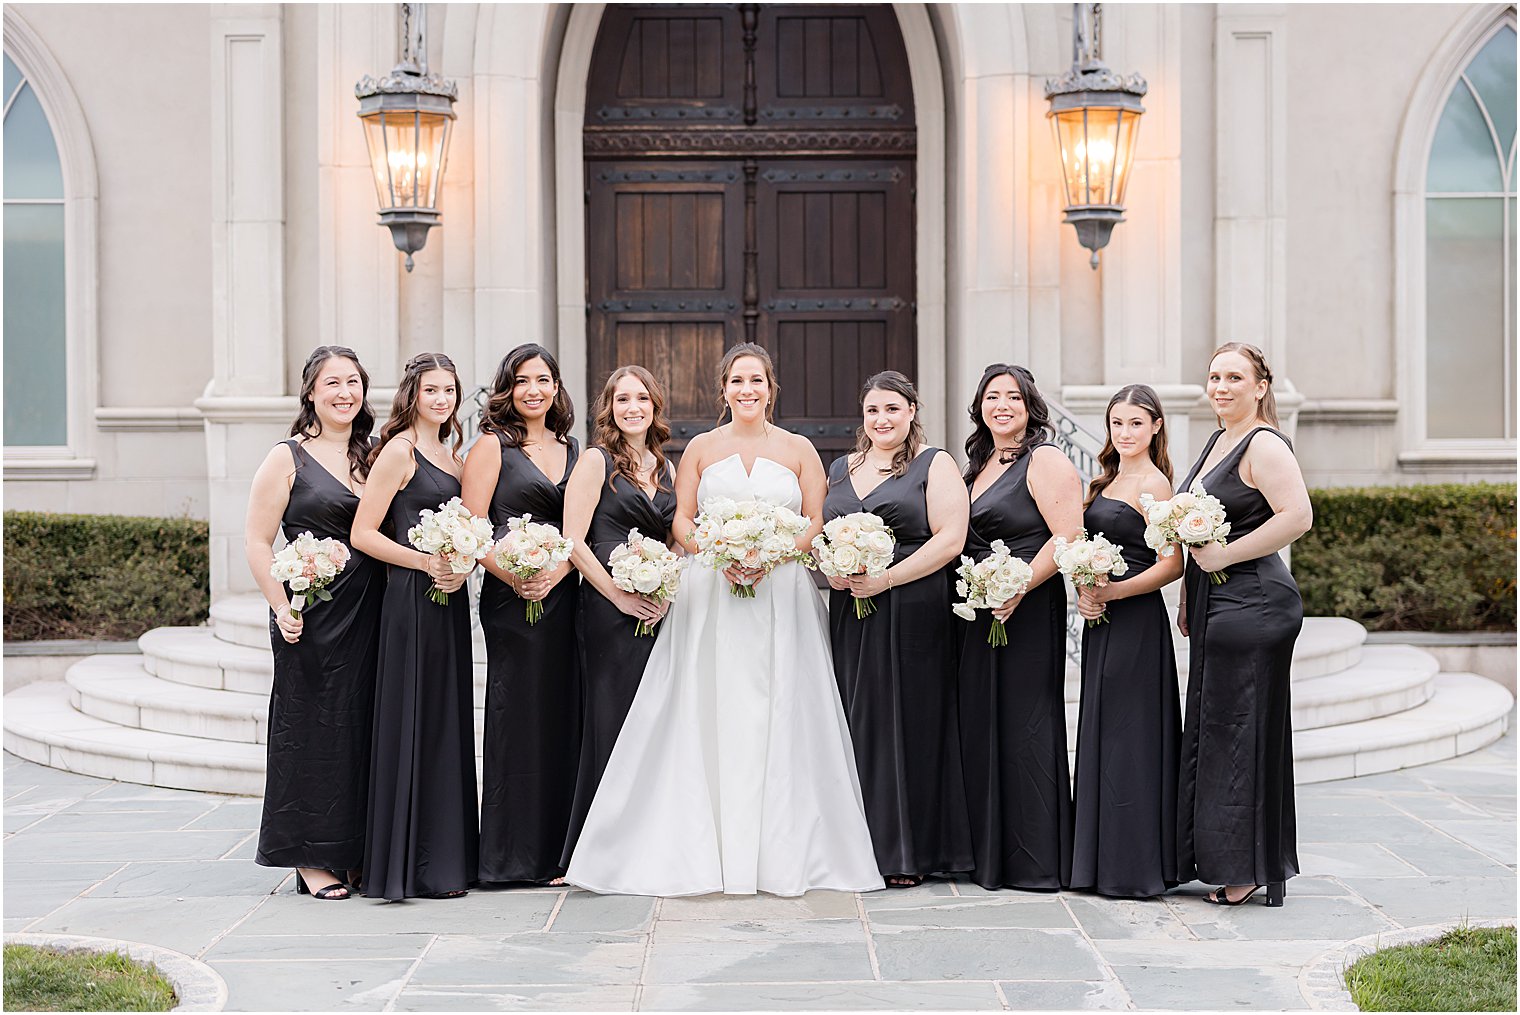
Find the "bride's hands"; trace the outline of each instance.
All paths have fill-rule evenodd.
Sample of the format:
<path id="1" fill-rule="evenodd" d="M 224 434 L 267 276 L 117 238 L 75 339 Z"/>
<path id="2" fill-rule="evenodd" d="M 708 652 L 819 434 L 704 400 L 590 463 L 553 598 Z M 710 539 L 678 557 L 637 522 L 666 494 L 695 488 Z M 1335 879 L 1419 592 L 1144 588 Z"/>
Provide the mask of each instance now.
<path id="1" fill-rule="evenodd" d="M 763 579 L 766 573 L 763 569 L 742 567 L 736 564 L 731 564 L 722 571 L 724 575 L 732 584 L 755 586 Z"/>

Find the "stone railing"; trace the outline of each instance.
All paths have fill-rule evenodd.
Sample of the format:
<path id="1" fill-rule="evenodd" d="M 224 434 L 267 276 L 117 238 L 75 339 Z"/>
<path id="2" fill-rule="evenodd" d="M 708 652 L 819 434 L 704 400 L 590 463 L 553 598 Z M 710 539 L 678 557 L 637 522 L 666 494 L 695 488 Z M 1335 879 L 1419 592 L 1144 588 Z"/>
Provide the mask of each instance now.
<path id="1" fill-rule="evenodd" d="M 1098 459 L 1104 442 L 1103 438 L 1083 427 L 1065 407 L 1055 401 L 1047 399 L 1056 443 L 1076 468 L 1081 479 L 1084 492 L 1092 479 L 1100 470 Z M 1076 598 L 1068 597 L 1067 622 L 1067 657 L 1071 663 L 1079 665 L 1083 623 L 1076 609 Z"/>

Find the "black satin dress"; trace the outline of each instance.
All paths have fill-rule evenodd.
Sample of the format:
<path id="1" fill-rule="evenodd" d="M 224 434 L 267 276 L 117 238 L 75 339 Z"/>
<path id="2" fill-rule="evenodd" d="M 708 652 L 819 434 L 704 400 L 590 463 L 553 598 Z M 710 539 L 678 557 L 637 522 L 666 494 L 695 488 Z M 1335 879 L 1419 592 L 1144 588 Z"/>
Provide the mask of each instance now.
<path id="1" fill-rule="evenodd" d="M 1225 584 L 1216 584 L 1190 558 L 1185 571 L 1190 649 L 1178 801 L 1179 878 L 1184 882 L 1198 879 L 1224 885 L 1262 885 L 1286 880 L 1298 873 L 1290 696 L 1292 653 L 1304 618 L 1298 586 L 1279 554 L 1274 553 L 1227 567 Z M 1263 493 L 1246 485 L 1239 476 L 1239 463 L 1252 439 L 1288 439 L 1270 427 L 1257 427 L 1202 478 L 1205 490 L 1223 502 L 1231 528 L 1229 540 L 1238 540 L 1261 526 L 1274 514 Z M 1223 431 L 1216 431 L 1179 489 L 1188 489 Z"/>
<path id="2" fill-rule="evenodd" d="M 473 725 L 473 676 L 468 587 L 450 593 L 446 607 L 427 598 L 432 581 L 426 571 L 391 565 L 388 571 L 381 630 L 364 895 L 393 900 L 463 891 L 474 881 L 478 840 Z M 413 450 L 415 473 L 392 500 L 387 517 L 391 532 L 401 543 L 424 509 L 435 509 L 460 493 L 460 481 Z"/>
<path id="3" fill-rule="evenodd" d="M 488 571 L 483 578 L 479 611 L 488 655 L 483 755 L 479 880 L 483 882 L 543 882 L 562 876 L 566 867 L 565 851 L 580 755 L 581 693 L 575 627 L 579 577 L 573 573 L 559 582 L 543 602 L 543 614 L 534 626 L 526 623 L 526 601 Z M 507 531 L 509 519 L 525 514 L 563 530 L 564 487 L 579 455 L 579 443 L 570 437 L 564 475 L 553 481 L 517 447 L 501 446 L 501 467 L 488 513 L 498 538 Z"/>
<path id="4" fill-rule="evenodd" d="M 972 869 L 972 850 L 960 753 L 959 720 L 956 705 L 957 620 L 950 611 L 952 580 L 943 569 L 874 596 L 875 612 L 857 620 L 851 593 L 831 589 L 829 614 L 834 669 L 853 744 L 866 815 L 879 868 L 883 876 L 963 872 Z M 931 538 L 926 489 L 932 459 L 943 452 L 932 448 L 921 451 L 901 477 L 888 477 L 861 499 L 849 479 L 847 455 L 831 464 L 824 520 L 862 511 L 877 514 L 892 530 L 896 541 L 893 564 L 908 558 Z"/>
<path id="5" fill-rule="evenodd" d="M 312 602 L 303 613 L 303 632 L 297 644 L 286 643 L 270 613 L 270 633 L 275 675 L 269 705 L 266 782 L 256 862 L 266 866 L 332 870 L 340 875 L 363 864 L 376 658 L 385 579 L 380 563 L 350 548 L 349 562 L 327 587 L 331 602 Z M 348 543 L 359 498 L 292 438 L 286 442 L 297 465 L 281 525 L 287 541 L 304 533 Z"/>
<path id="6" fill-rule="evenodd" d="M 641 680 L 646 663 L 664 623 L 655 626 L 655 636 L 635 636 L 638 621 L 622 612 L 587 581 L 580 587 L 576 628 L 581 674 L 581 744 L 570 830 L 562 858 L 562 868 L 567 866 L 612 751 Z M 669 537 L 677 505 L 673 489 L 658 489 L 653 497 L 620 475 L 613 475 L 610 489 L 604 476 L 598 503 L 588 526 L 587 545 L 606 568 L 612 551 L 627 541 L 630 529 L 663 542 Z M 592 449 L 595 454 L 606 456 L 600 449 Z M 613 474 L 610 461 L 606 473 Z"/>
<path id="7" fill-rule="evenodd" d="M 1177 884 L 1176 793 L 1181 728 L 1176 665 L 1166 606 L 1159 590 L 1106 603 L 1108 622 L 1086 628 L 1083 638 L 1081 703 L 1078 723 L 1075 783 L 1075 836 L 1070 887 L 1115 897 L 1142 898 L 1158 895 Z M 1144 544 L 1145 519 L 1129 504 L 1099 494 L 1084 514 L 1084 526 L 1089 534 L 1101 533 L 1120 547 L 1129 572 L 1113 584 L 1134 580 L 1156 563 L 1156 554 Z"/>
<path id="8" fill-rule="evenodd" d="M 971 880 L 983 887 L 1057 890 L 1069 884 L 1072 852 L 1072 814 L 1064 699 L 1066 593 L 1064 583 L 1057 574 L 1029 591 L 1005 624 L 1008 644 L 1000 648 L 986 644 L 992 620 L 991 611 L 978 610 L 975 622 L 954 621 L 960 625 L 959 696 L 963 764 L 975 862 Z M 972 503 L 966 554 L 979 561 L 990 553 L 990 542 L 1002 538 L 1013 555 L 1029 563 L 1052 536 L 1027 486 L 1027 470 L 1037 447 L 1031 447 Z"/>

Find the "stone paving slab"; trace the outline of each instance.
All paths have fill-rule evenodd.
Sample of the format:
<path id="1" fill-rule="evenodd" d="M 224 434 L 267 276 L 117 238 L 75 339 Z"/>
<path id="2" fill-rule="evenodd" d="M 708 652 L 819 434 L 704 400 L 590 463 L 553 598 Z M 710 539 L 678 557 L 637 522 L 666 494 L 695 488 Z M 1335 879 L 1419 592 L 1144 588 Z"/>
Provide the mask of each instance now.
<path id="1" fill-rule="evenodd" d="M 295 895 L 291 873 L 254 864 L 259 801 L 98 780 L 4 756 L 4 930 L 117 937 L 172 948 L 205 962 L 227 981 L 231 1010 L 948 1010 L 1307 1009 L 1300 976 L 1318 958 L 1349 940 L 1458 919 L 1515 919 L 1515 737 L 1513 733 L 1478 753 L 1414 769 L 1303 787 L 1298 792 L 1301 867 L 1283 909 L 1210 907 L 1196 882 L 1151 900 L 1113 900 L 1082 893 L 992 892 L 959 879 L 867 894 L 815 892 L 794 900 L 765 896 L 658 899 L 594 895 L 566 888 L 485 889 L 455 900 L 319 902 Z"/>

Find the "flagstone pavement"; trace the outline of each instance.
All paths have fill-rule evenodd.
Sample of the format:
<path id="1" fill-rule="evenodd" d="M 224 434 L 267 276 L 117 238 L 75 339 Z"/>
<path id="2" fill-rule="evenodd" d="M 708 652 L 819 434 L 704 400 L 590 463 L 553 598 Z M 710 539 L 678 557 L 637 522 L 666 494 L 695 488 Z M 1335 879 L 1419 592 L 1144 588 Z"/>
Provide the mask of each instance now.
<path id="1" fill-rule="evenodd" d="M 817 891 L 799 899 L 715 896 L 691 899 L 601 897 L 566 889 L 477 890 L 458 900 L 320 902 L 295 895 L 291 873 L 253 864 L 259 801 L 118 783 L 65 773 L 4 755 L 4 929 L 125 939 L 174 949 L 207 962 L 227 982 L 229 1010 L 417 1010 L 1302 1009 L 1311 1006 L 1298 978 L 1305 965 L 1351 939 L 1461 919 L 1514 919 L 1516 912 L 1516 733 L 1473 755 L 1398 772 L 1303 787 L 1298 791 L 1301 876 L 1291 881 L 1284 909 L 1211 907 L 1195 883 L 1152 901 L 1116 901 L 1079 893 L 988 892 L 963 881 L 861 895 Z"/>

